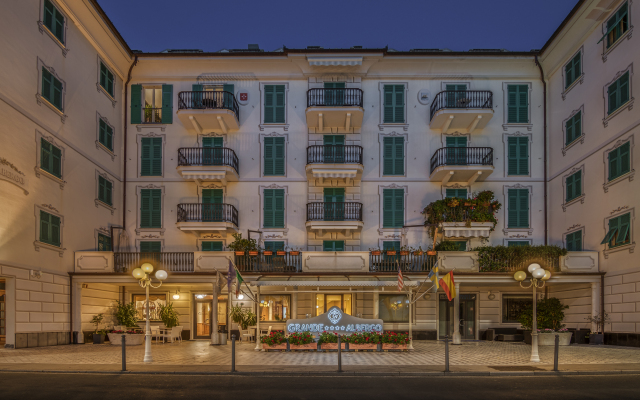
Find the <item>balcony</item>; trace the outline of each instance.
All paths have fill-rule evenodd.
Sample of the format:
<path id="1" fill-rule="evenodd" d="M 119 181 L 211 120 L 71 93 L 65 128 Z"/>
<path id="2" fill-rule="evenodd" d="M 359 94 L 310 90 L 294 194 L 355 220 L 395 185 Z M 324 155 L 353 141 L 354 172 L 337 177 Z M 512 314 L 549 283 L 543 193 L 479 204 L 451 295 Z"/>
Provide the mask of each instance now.
<path id="1" fill-rule="evenodd" d="M 243 255 L 235 254 L 235 264 L 237 269 L 242 272 L 279 273 L 294 273 L 301 272 L 302 260 L 301 252 L 297 251 L 264 251 L 260 252 L 245 252 Z"/>
<path id="2" fill-rule="evenodd" d="M 197 237 L 201 233 L 234 231 L 238 232 L 238 212 L 234 205 L 218 203 L 187 203 L 185 204 L 178 204 L 177 211 L 177 226 L 180 230 L 194 233 Z"/>
<path id="3" fill-rule="evenodd" d="M 444 185 L 449 182 L 466 182 L 467 186 L 477 181 L 483 181 L 494 171 L 493 162 L 493 149 L 489 147 L 446 147 L 438 149 L 433 155 L 430 164 L 430 180 L 440 182 Z"/>
<path id="4" fill-rule="evenodd" d="M 323 183 L 324 179 L 337 179 L 346 185 L 350 184 L 351 180 L 360 180 L 363 170 L 363 147 L 355 145 L 315 145 L 307 147 L 307 161 L 306 170 L 308 179 L 318 179 L 321 186 Z"/>
<path id="5" fill-rule="evenodd" d="M 214 132 L 225 133 L 239 129 L 239 105 L 233 93 L 224 91 L 187 91 L 179 93 L 178 102 L 178 110 L 177 114 L 186 128 L 193 127 L 198 134 Z"/>
<path id="6" fill-rule="evenodd" d="M 203 182 L 207 182 L 216 181 L 226 185 L 227 181 L 237 181 L 239 176 L 238 171 L 239 165 L 238 158 L 234 150 L 227 148 L 180 148 L 178 151 L 178 164 L 177 171 L 185 180 L 194 181 L 199 185 Z"/>
<path id="7" fill-rule="evenodd" d="M 369 256 L 370 260 L 370 272 L 393 272 L 397 273 L 399 265 L 403 272 L 417 272 L 428 273 L 436 263 L 437 259 L 435 255 L 431 256 L 421 251 L 380 251 L 376 252 L 370 252 Z"/>
<path id="8" fill-rule="evenodd" d="M 306 226 L 313 230 L 317 231 L 321 235 L 323 231 L 343 231 L 347 233 L 350 231 L 359 229 L 363 227 L 362 203 L 350 202 L 316 202 L 307 204 L 307 219 Z"/>
<path id="9" fill-rule="evenodd" d="M 485 128 L 493 116 L 492 91 L 470 91 L 442 91 L 435 96 L 430 108 L 430 129 L 439 129 L 443 133 L 450 131 L 458 131 L 464 133 L 470 133 Z"/>
<path id="10" fill-rule="evenodd" d="M 362 125 L 364 109 L 363 108 L 363 90 L 356 88 L 314 88 L 307 91 L 307 101 L 306 118 L 309 133 L 316 133 L 320 134 L 329 133 L 360 133 Z"/>

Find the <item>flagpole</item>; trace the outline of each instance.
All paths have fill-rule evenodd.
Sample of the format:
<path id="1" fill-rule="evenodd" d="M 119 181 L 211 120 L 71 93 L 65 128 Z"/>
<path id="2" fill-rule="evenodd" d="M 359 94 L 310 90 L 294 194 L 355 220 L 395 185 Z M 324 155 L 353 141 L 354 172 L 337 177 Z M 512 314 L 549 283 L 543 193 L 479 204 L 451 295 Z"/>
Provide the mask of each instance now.
<path id="1" fill-rule="evenodd" d="M 412 310 L 413 306 L 412 299 L 412 291 L 413 290 L 409 289 L 408 298 L 409 296 L 409 341 L 408 350 L 413 350 L 412 325 L 413 325 L 413 314 Z"/>

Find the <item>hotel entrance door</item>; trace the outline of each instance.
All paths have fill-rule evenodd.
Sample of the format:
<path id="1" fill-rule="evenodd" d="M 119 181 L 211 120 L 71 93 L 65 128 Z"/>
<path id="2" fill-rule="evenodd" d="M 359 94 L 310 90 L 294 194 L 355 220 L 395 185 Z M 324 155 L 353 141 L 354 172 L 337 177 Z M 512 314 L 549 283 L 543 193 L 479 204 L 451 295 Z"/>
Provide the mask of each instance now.
<path id="1" fill-rule="evenodd" d="M 226 332 L 226 327 L 228 322 L 227 317 L 227 296 L 218 296 L 218 327 L 212 327 L 213 315 L 213 295 L 197 294 L 194 297 L 194 320 L 193 324 L 194 334 L 194 339 L 210 339 L 213 328 L 216 332 Z"/>
<path id="2" fill-rule="evenodd" d="M 459 331 L 461 335 L 461 339 L 475 339 L 475 326 L 476 294 L 464 294 L 459 296 Z M 444 339 L 446 335 L 452 340 L 454 329 L 454 300 L 449 301 L 446 294 L 439 294 L 439 339 Z"/>

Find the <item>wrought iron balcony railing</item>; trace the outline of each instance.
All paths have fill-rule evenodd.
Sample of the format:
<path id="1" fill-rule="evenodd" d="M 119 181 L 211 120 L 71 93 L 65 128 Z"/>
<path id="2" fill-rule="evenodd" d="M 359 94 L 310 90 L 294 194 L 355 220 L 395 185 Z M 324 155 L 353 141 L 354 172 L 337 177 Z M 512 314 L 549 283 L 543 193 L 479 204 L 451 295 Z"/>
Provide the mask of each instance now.
<path id="1" fill-rule="evenodd" d="M 178 204 L 177 213 L 177 222 L 228 222 L 233 223 L 237 228 L 238 224 L 238 211 L 233 205 L 221 203 L 184 203 L 182 204 Z"/>
<path id="2" fill-rule="evenodd" d="M 362 210 L 363 207 L 362 203 L 350 202 L 315 202 L 307 204 L 307 221 L 363 221 Z"/>
<path id="3" fill-rule="evenodd" d="M 480 165 L 493 166 L 493 149 L 489 147 L 446 147 L 438 149 L 433 155 L 430 164 L 430 173 L 432 173 L 439 167 L 445 165 Z"/>
<path id="4" fill-rule="evenodd" d="M 225 109 L 233 111 L 237 119 L 239 119 L 239 105 L 233 93 L 225 91 L 184 91 L 179 93 L 179 109 L 195 109 L 199 110 L 212 109 Z"/>
<path id="5" fill-rule="evenodd" d="M 356 88 L 314 88 L 307 91 L 307 107 L 363 107 L 363 90 Z"/>
<path id="6" fill-rule="evenodd" d="M 433 119 L 434 114 L 441 109 L 492 109 L 492 91 L 476 91 L 464 90 L 462 91 L 442 91 L 435 96 L 430 107 L 430 119 Z"/>
<path id="7" fill-rule="evenodd" d="M 154 269 L 159 270 L 161 269 L 170 272 L 194 272 L 194 252 L 114 252 L 114 268 L 115 272 L 123 273 L 127 273 L 138 267 L 145 262 L 149 262 L 154 265 Z"/>
<path id="8" fill-rule="evenodd" d="M 229 166 L 233 168 L 238 172 L 239 170 L 239 162 L 235 151 L 229 148 L 178 148 L 178 166 Z"/>
<path id="9" fill-rule="evenodd" d="M 323 163 L 336 164 L 363 164 L 363 149 L 361 146 L 353 145 L 312 145 L 307 148 L 307 164 Z"/>

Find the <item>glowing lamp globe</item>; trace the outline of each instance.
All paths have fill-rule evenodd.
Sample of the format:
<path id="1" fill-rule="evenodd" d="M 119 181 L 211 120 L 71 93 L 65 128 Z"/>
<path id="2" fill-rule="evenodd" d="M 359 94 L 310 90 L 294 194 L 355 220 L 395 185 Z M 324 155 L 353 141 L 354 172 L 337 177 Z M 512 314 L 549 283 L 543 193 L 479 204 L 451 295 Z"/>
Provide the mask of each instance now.
<path id="1" fill-rule="evenodd" d="M 237 298 L 239 299 L 237 300 L 242 300 L 244 299 L 244 295 L 243 294 L 239 294 Z"/>
<path id="2" fill-rule="evenodd" d="M 548 271 L 545 271 L 545 276 L 542 278 L 540 278 L 544 281 L 548 280 L 549 278 L 550 280 L 551 275 L 550 271 L 546 270 Z"/>
<path id="3" fill-rule="evenodd" d="M 155 275 L 157 279 L 162 280 L 160 281 L 167 279 L 168 276 L 166 271 L 162 270 L 158 270 Z"/>
<path id="4" fill-rule="evenodd" d="M 173 294 L 172 297 L 174 300 L 178 300 L 180 299 L 180 295 L 176 293 L 177 294 Z"/>
<path id="5" fill-rule="evenodd" d="M 146 274 L 145 273 L 141 268 L 135 268 L 132 272 L 133 277 L 137 279 L 141 279 L 145 277 Z"/>
<path id="6" fill-rule="evenodd" d="M 518 271 L 514 274 L 514 278 L 515 280 L 520 282 L 525 280 L 526 278 L 526 273 L 523 271 Z"/>
<path id="7" fill-rule="evenodd" d="M 545 277 L 546 272 L 544 269 L 540 268 L 537 269 L 536 269 L 532 272 L 532 276 L 536 279 L 541 279 Z"/>
<path id="8" fill-rule="evenodd" d="M 532 273 L 533 275 L 533 271 L 537 269 L 540 269 L 541 267 L 540 265 L 536 263 L 532 263 L 528 268 L 529 273 Z"/>
<path id="9" fill-rule="evenodd" d="M 148 263 L 143 263 L 140 268 L 146 273 L 150 273 L 152 272 L 154 268 L 152 264 Z"/>

